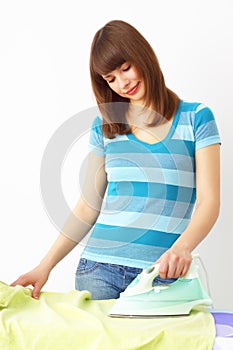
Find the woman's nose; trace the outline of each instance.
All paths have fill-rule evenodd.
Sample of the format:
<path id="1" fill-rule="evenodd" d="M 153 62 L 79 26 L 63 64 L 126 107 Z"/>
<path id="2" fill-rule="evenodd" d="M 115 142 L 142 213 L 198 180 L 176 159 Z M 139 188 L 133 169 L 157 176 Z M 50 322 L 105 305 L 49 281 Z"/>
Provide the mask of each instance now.
<path id="1" fill-rule="evenodd" d="M 124 77 L 120 77 L 119 80 L 119 87 L 122 89 L 128 88 L 126 87 L 128 86 L 130 81 L 129 80 L 128 78 Z"/>

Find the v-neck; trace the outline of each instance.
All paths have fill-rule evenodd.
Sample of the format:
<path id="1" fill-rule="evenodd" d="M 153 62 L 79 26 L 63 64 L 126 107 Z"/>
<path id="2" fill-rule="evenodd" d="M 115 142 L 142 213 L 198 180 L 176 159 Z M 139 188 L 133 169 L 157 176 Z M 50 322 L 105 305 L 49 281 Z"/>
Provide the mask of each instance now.
<path id="1" fill-rule="evenodd" d="M 165 137 L 159 141 L 158 142 L 150 143 L 143 141 L 136 137 L 132 132 L 128 134 L 127 135 L 128 139 L 131 140 L 135 141 L 149 148 L 154 148 L 162 146 L 160 145 L 166 142 L 171 138 L 175 131 L 176 127 L 178 123 L 180 112 L 183 101 L 181 99 L 178 107 L 173 118 L 171 125 Z"/>

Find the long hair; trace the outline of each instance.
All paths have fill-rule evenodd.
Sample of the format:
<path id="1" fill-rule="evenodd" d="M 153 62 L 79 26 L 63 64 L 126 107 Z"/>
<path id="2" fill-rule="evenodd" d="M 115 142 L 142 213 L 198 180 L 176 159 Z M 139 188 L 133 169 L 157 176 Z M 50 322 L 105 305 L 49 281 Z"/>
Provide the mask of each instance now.
<path id="1" fill-rule="evenodd" d="M 127 61 L 134 65 L 137 69 L 145 84 L 145 107 L 150 107 L 156 112 L 153 120 L 150 125 L 156 125 L 157 121 L 157 116 L 160 115 L 168 120 L 171 119 L 179 104 L 179 97 L 172 91 L 166 87 L 164 77 L 157 58 L 154 51 L 151 46 L 138 30 L 128 23 L 121 20 L 112 20 L 96 32 L 92 42 L 90 56 L 90 72 L 92 88 L 97 103 L 102 115 L 103 119 L 102 129 L 105 136 L 109 138 L 114 138 L 116 134 L 124 134 L 129 132 L 130 130 L 126 123 L 126 113 L 129 107 L 129 99 L 120 96 L 111 89 L 106 81 L 101 75 L 105 75 L 119 67 Z"/>

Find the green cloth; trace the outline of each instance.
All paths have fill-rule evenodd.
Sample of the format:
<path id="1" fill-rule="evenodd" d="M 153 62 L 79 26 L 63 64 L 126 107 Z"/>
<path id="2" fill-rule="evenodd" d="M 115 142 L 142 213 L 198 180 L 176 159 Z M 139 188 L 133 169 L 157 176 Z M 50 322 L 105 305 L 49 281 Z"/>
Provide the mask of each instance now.
<path id="1" fill-rule="evenodd" d="M 146 319 L 112 318 L 107 315 L 115 300 L 91 300 L 91 294 L 87 291 L 80 292 L 74 290 L 67 293 L 49 292 L 42 292 L 38 301 L 31 297 L 31 289 L 20 286 L 12 287 L 0 281 L 0 350 L 7 350 L 135 350 L 212 350 L 215 338 L 215 324 L 212 315 L 204 309 L 194 309 L 189 316 L 167 317 Z"/>

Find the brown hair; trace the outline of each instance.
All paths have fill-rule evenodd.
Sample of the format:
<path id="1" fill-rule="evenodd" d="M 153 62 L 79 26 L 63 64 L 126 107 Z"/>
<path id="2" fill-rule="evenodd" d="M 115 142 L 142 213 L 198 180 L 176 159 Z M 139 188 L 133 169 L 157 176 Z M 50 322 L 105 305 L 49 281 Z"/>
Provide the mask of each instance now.
<path id="1" fill-rule="evenodd" d="M 129 99 L 120 96 L 112 90 L 102 76 L 105 75 L 119 67 L 127 61 L 134 64 L 145 83 L 145 107 L 151 107 L 160 115 L 170 120 L 178 107 L 179 101 L 179 97 L 172 91 L 166 87 L 163 74 L 160 67 L 158 60 L 152 47 L 140 33 L 140 32 L 131 25 L 121 20 L 112 20 L 96 32 L 92 42 L 90 56 L 90 72 L 92 88 L 98 105 L 103 117 L 103 123 L 102 128 L 104 135 L 110 138 L 114 138 L 116 134 L 125 134 L 131 130 L 125 124 L 125 115 L 129 106 Z M 149 125 L 156 125 L 156 116 L 153 122 Z M 111 102 L 122 102 L 117 104 Z"/>

